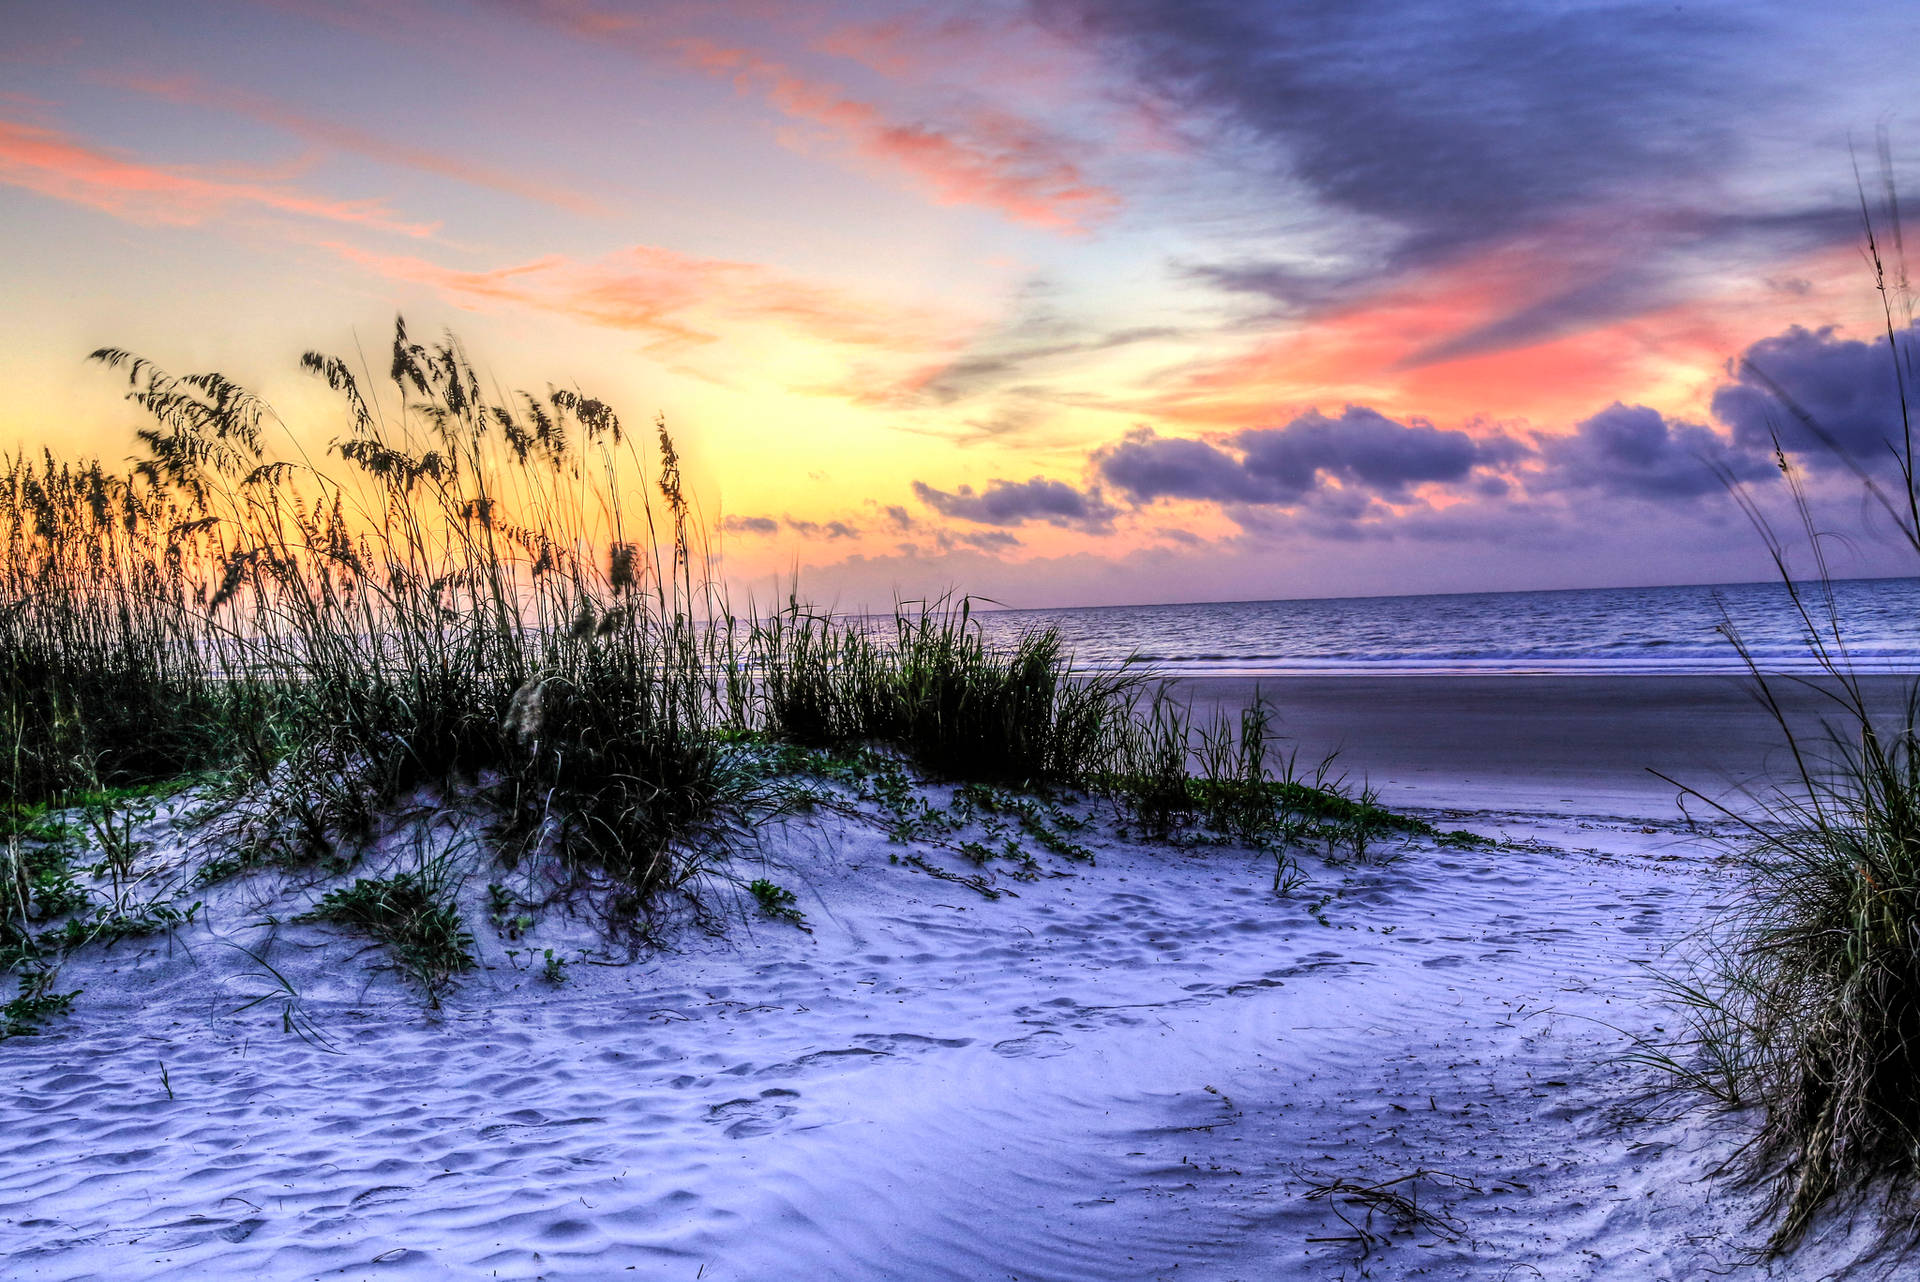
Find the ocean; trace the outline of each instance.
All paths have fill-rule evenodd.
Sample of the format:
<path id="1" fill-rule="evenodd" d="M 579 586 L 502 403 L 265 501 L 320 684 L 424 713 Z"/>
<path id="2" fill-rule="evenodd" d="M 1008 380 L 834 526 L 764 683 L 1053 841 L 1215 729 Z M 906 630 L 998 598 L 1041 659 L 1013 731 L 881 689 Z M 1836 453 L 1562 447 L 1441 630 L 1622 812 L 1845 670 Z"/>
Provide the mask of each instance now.
<path id="1" fill-rule="evenodd" d="M 1721 628 L 1729 622 L 1762 669 L 1777 672 L 1812 672 L 1816 665 L 1805 627 L 1783 584 L 1758 583 L 990 611 L 975 614 L 991 639 L 1006 640 L 1028 627 L 1058 626 L 1082 669 L 1110 666 L 1135 657 L 1167 675 L 1364 674 L 1706 674 L 1744 671 L 1743 661 Z M 1847 655 L 1861 672 L 1920 672 L 1920 578 L 1840 580 L 1831 587 Z M 1825 606 L 1816 589 L 1807 599 L 1816 620 L 1826 627 Z"/>

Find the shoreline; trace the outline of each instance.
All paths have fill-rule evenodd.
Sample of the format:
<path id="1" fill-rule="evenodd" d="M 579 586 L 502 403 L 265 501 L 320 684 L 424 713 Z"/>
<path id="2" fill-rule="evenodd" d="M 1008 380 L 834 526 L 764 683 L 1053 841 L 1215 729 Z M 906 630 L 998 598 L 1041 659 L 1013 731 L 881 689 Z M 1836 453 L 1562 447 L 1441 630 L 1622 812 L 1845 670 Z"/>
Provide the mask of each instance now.
<path id="1" fill-rule="evenodd" d="M 1335 752 L 1334 773 L 1379 789 L 1384 804 L 1447 810 L 1489 809 L 1561 814 L 1607 813 L 1664 819 L 1709 818 L 1712 807 L 1696 799 L 1682 805 L 1679 789 L 1652 773 L 1657 771 L 1736 811 L 1752 808 L 1754 794 L 1788 781 L 1793 761 L 1778 727 L 1754 695 L 1749 677 L 1728 675 L 1404 675 L 1190 676 L 1169 682 L 1176 696 L 1191 700 L 1198 723 L 1222 711 L 1232 715 L 1260 690 L 1277 710 L 1280 752 L 1297 751 L 1299 767 L 1310 770 L 1326 753 Z M 1818 736 L 1820 717 L 1838 709 L 1805 678 L 1781 678 L 1775 689 L 1800 734 Z M 1913 677 L 1877 674 L 1861 678 L 1863 689 L 1879 714 L 1897 717 Z"/>

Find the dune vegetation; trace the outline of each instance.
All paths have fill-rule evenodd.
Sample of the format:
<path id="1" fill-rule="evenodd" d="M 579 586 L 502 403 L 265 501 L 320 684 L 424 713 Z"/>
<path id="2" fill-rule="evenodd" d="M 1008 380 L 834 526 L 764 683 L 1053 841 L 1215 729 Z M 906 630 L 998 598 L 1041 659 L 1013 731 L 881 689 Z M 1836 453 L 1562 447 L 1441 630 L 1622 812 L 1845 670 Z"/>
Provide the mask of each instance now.
<path id="1" fill-rule="evenodd" d="M 526 869 L 590 898 L 609 926 L 641 932 L 664 897 L 688 899 L 759 826 L 809 801 L 804 776 L 856 777 L 905 824 L 920 823 L 901 770 L 970 785 L 963 802 L 1006 812 L 1063 849 L 1073 844 L 1041 811 L 1052 789 L 1105 797 L 1126 821 L 1159 838 L 1215 833 L 1274 851 L 1276 888 L 1291 886 L 1289 849 L 1305 841 L 1361 851 L 1383 831 L 1426 828 L 1341 791 L 1322 769 L 1309 781 L 1272 750 L 1272 710 L 1260 703 L 1239 721 L 1199 726 L 1140 667 L 1078 672 L 1057 631 L 989 643 L 966 597 L 900 604 L 886 617 L 833 617 L 800 601 L 736 612 L 725 598 L 665 424 L 636 437 L 606 404 L 566 389 L 493 400 L 456 341 L 418 344 L 396 325 L 386 388 L 378 396 L 339 359 L 308 353 L 302 364 L 342 398 L 345 430 L 316 459 L 257 397 L 216 373 L 176 377 L 122 350 L 94 353 L 151 419 L 129 470 L 51 455 L 10 458 L 0 476 L 0 654 L 8 797 L 0 894 L 0 958 L 18 979 L 14 1032 L 66 1009 L 55 978 L 65 955 L 98 940 L 163 930 L 193 913 L 192 888 L 262 867 L 312 869 L 335 880 L 307 914 L 380 940 L 434 998 L 469 965 L 442 851 L 388 878 L 349 877 L 386 813 L 454 801 L 483 817 L 460 847 L 488 869 Z M 141 821 L 186 784 L 206 819 L 201 867 L 185 885 L 144 883 L 135 871 Z"/>
<path id="2" fill-rule="evenodd" d="M 1664 978 L 1687 1016 L 1683 1037 L 1649 1055 L 1682 1086 L 1734 1109 L 1756 1109 L 1759 1125 L 1732 1165 L 1768 1190 L 1768 1251 L 1779 1255 L 1797 1246 L 1825 1208 L 1875 1203 L 1890 1247 L 1920 1232 L 1920 860 L 1920 684 L 1908 685 L 1903 710 L 1890 718 L 1870 701 L 1835 604 L 1825 553 L 1829 540 L 1799 461 L 1780 446 L 1776 429 L 1775 459 L 1788 485 L 1797 531 L 1789 541 L 1748 491 L 1725 477 L 1767 547 L 1819 669 L 1810 677 L 1771 676 L 1751 657 L 1731 623 L 1722 629 L 1747 662 L 1752 684 L 1792 752 L 1788 783 L 1760 798 L 1757 815 L 1722 811 L 1743 828 L 1732 852 L 1740 880 L 1736 896 L 1685 963 Z M 1916 387 L 1912 300 L 1903 263 L 1890 264 L 1863 189 L 1866 252 L 1882 302 L 1898 420 L 1888 424 L 1889 456 L 1860 460 L 1844 451 L 1828 429 L 1757 369 L 1779 406 L 1851 472 L 1898 540 L 1920 557 L 1920 496 L 1909 398 Z M 1789 682 L 1817 691 L 1827 710 L 1817 728 L 1788 716 L 1783 696 Z M 1898 221 L 1889 178 L 1887 211 Z"/>

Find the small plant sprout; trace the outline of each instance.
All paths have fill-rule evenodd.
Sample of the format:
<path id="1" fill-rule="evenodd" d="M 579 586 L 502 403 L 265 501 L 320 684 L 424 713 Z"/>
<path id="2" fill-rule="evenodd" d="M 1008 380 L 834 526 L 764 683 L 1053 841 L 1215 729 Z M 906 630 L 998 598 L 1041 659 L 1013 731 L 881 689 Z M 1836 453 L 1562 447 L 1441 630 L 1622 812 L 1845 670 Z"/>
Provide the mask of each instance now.
<path id="1" fill-rule="evenodd" d="M 774 920 L 785 921 L 806 930 L 804 914 L 798 909 L 795 895 L 789 890 L 765 878 L 759 878 L 751 882 L 748 888 L 763 915 Z"/>
<path id="2" fill-rule="evenodd" d="M 1273 853 L 1275 868 L 1273 894 L 1280 897 L 1288 896 L 1306 884 L 1308 879 L 1297 860 L 1283 848 L 1276 848 Z"/>
<path id="3" fill-rule="evenodd" d="M 499 883 L 490 883 L 487 888 L 488 902 L 488 920 L 497 934 L 510 941 L 517 941 L 533 927 L 535 919 L 506 887 Z"/>
<path id="4" fill-rule="evenodd" d="M 266 990 L 248 997 L 233 1013 L 239 1014 L 264 1004 L 278 1004 L 282 1031 L 298 1037 L 309 1045 L 331 1053 L 338 1053 L 336 1048 L 306 1013 L 299 990 L 260 954 L 238 943 L 230 945 L 249 958 L 257 969 L 250 973 L 250 977 L 265 981 L 268 986 Z"/>

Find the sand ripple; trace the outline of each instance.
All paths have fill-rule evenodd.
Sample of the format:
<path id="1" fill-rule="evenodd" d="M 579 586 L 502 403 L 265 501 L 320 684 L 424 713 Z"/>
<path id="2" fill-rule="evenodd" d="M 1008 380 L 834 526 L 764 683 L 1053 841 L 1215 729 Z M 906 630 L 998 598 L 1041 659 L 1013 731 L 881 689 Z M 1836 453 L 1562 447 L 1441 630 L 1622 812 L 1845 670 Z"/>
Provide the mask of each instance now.
<path id="1" fill-rule="evenodd" d="M 1488 1277 L 1489 1260 L 1543 1277 L 1680 1278 L 1727 1266 L 1729 1251 L 1697 1241 L 1702 1204 L 1676 1181 L 1712 1156 L 1707 1139 L 1620 1125 L 1621 1072 L 1594 1058 L 1609 1036 L 1592 1021 L 1646 1021 L 1628 1001 L 1651 940 L 1676 938 L 1693 921 L 1695 865 L 1539 849 L 1462 854 L 1416 849 L 1390 868 L 1315 869 L 1315 888 L 1278 901 L 1266 891 L 1272 864 L 1240 855 L 1103 850 L 1098 867 L 1020 887 L 1020 898 L 960 905 L 847 832 L 834 867 L 817 871 L 813 936 L 763 925 L 725 946 L 594 973 L 570 991 L 477 980 L 432 1021 L 405 1001 L 316 1000 L 308 1010 L 337 1053 L 218 1002 L 198 1011 L 182 999 L 7 1046 L 0 1109 L 0 1273 L 26 1279 L 360 1277 L 1098 1279 L 1338 1276 L 1355 1267 L 1324 1205 L 1300 1196 L 1313 1177 L 1441 1166 L 1472 1178 L 1476 1191 L 1449 1195 L 1470 1236 L 1374 1259 L 1374 1276 Z M 1622 1241 L 1661 1252 L 1621 1261 Z"/>

